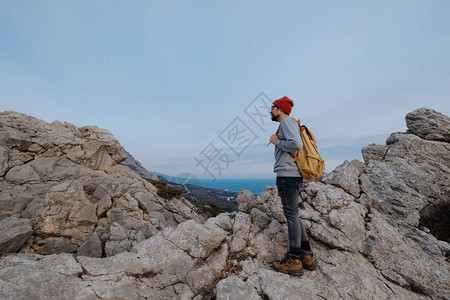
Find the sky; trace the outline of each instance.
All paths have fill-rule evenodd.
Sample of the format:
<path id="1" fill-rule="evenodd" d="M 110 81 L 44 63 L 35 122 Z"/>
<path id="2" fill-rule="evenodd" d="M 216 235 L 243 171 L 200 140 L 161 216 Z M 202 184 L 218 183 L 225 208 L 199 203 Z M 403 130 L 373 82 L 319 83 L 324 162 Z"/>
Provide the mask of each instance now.
<path id="1" fill-rule="evenodd" d="M 288 95 L 295 103 L 291 115 L 301 120 L 315 135 L 328 173 L 345 160 L 362 159 L 360 148 L 372 143 L 383 144 L 390 133 L 407 131 L 404 118 L 407 113 L 421 107 L 429 107 L 450 116 L 450 1 L 212 1 L 4 1 L 0 2 L 0 111 L 13 110 L 47 121 L 67 121 L 78 126 L 96 125 L 110 131 L 128 151 L 150 171 L 171 175 L 190 174 L 200 178 L 273 178 L 273 145 L 266 146 L 271 134 L 276 131 L 278 124 L 271 121 L 267 107 L 274 100 Z"/>

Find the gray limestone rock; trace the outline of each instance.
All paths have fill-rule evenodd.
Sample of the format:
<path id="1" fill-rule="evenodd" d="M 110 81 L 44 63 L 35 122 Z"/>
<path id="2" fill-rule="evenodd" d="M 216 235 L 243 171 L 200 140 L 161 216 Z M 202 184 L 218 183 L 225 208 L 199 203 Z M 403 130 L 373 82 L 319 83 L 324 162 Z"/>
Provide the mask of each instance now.
<path id="1" fill-rule="evenodd" d="M 207 288 L 212 285 L 216 281 L 218 276 L 227 268 L 229 251 L 228 250 L 228 245 L 224 244 L 223 246 L 210 256 L 197 268 L 188 273 L 186 277 L 186 282 L 193 291 L 198 293 L 203 289 Z"/>
<path id="2" fill-rule="evenodd" d="M 389 146 L 385 145 L 381 145 L 371 144 L 367 146 L 362 148 L 361 151 L 365 164 L 367 164 L 373 161 L 381 161 L 384 159 L 389 148 Z"/>
<path id="3" fill-rule="evenodd" d="M 450 142 L 450 118 L 447 116 L 432 109 L 426 108 L 421 108 L 407 114 L 405 118 L 407 127 L 409 132 L 427 140 L 432 140 L 446 142 Z"/>
<path id="4" fill-rule="evenodd" d="M 230 218 L 235 216 L 228 213 L 222 213 L 215 217 L 213 217 L 208 219 L 204 224 L 206 227 L 217 226 L 227 231 L 231 231 L 233 226 L 233 220 Z"/>
<path id="5" fill-rule="evenodd" d="M 249 236 L 251 229 L 252 224 L 251 220 L 252 220 L 250 215 L 242 213 L 243 212 L 238 212 L 235 217 L 235 221 L 233 225 L 233 238 L 230 245 L 230 252 L 239 252 L 243 250 L 248 244 L 250 240 Z"/>
<path id="6" fill-rule="evenodd" d="M 108 195 L 104 195 L 96 204 L 97 208 L 96 209 L 96 213 L 97 217 L 103 217 L 111 206 L 112 204 L 111 197 Z"/>
<path id="7" fill-rule="evenodd" d="M 387 278 L 398 285 L 412 289 L 437 298 L 450 298 L 450 272 L 449 263 L 443 255 L 427 253 L 419 248 L 417 239 L 413 240 L 401 234 L 400 230 L 388 223 L 383 217 L 375 213 L 370 222 L 367 224 L 368 228 L 364 245 L 364 253 L 380 272 Z M 428 239 L 427 243 L 433 240 Z"/>
<path id="8" fill-rule="evenodd" d="M 253 256 L 257 257 L 258 260 L 262 262 L 269 263 L 273 262 L 273 261 L 282 259 L 288 250 L 288 242 L 287 227 L 280 224 L 277 220 L 273 220 L 268 226 L 268 227 L 261 232 L 257 233 L 250 241 L 250 245 L 247 249 L 248 253 Z"/>
<path id="9" fill-rule="evenodd" d="M 2 112 L 0 116 L 0 220 L 13 215 L 30 219 L 36 239 L 31 242 L 24 251 L 33 253 L 66 252 L 76 251 L 75 247 L 85 244 L 92 236 L 93 231 L 97 231 L 103 243 L 108 242 L 110 225 L 115 222 L 121 225 L 128 233 L 127 241 L 123 241 L 126 245 L 117 246 L 115 250 L 126 251 L 134 244 L 168 226 L 175 226 L 188 219 L 201 219 L 191 204 L 182 198 L 169 200 L 162 199 L 156 195 L 156 188 L 133 172 L 127 167 L 120 164 L 126 157 L 120 152 L 122 146 L 108 131 L 92 126 L 79 128 L 69 123 L 56 121 L 50 124 L 32 117 L 14 112 Z M 154 212 L 162 216 L 161 222 L 151 223 L 149 215 Z M 100 225 L 99 218 L 106 219 Z"/>
<path id="10" fill-rule="evenodd" d="M 77 250 L 78 246 L 72 243 L 68 238 L 62 237 L 50 237 L 40 241 L 36 241 L 34 248 L 38 254 L 46 255 L 55 254 L 68 253 L 72 253 Z"/>
<path id="11" fill-rule="evenodd" d="M 82 245 L 78 248 L 77 253 L 80 256 L 98 257 L 102 257 L 103 248 L 102 243 L 97 233 L 95 231 L 90 238 Z"/>
<path id="12" fill-rule="evenodd" d="M 12 210 L 13 200 L 11 197 L 11 196 L 10 192 L 6 191 L 0 191 L 0 220 L 4 219 L 12 215 Z"/>
<path id="13" fill-rule="evenodd" d="M 16 149 L 19 151 L 26 151 L 31 144 L 32 144 L 32 140 L 29 135 L 25 133 L 18 129 L 7 126 L 2 126 L 0 129 L 0 144 L 12 149 Z"/>
<path id="14" fill-rule="evenodd" d="M 130 250 L 132 245 L 131 241 L 127 239 L 123 239 L 125 240 L 116 241 L 110 240 L 105 244 L 105 250 L 106 256 L 113 256 L 123 252 L 126 252 Z"/>
<path id="15" fill-rule="evenodd" d="M 358 203 L 352 202 L 346 207 L 340 209 L 332 210 L 325 218 L 318 222 L 313 224 L 310 230 L 311 236 L 320 241 L 332 247 L 353 252 L 358 252 L 362 251 L 364 238 L 365 238 L 365 226 L 364 217 L 366 213 L 366 209 Z"/>
<path id="16" fill-rule="evenodd" d="M 9 256 L 4 258 L 0 263 L 0 298 L 5 300 L 20 299 L 87 299 L 91 300 L 98 299 L 88 282 L 83 282 L 80 274 L 84 274 L 81 267 L 70 254 L 61 254 L 59 255 L 43 256 L 37 255 Z"/>
<path id="17" fill-rule="evenodd" d="M 387 140 L 389 149 L 386 153 L 385 158 L 380 161 L 372 161 L 366 165 L 364 172 L 360 177 L 361 189 L 373 205 L 383 212 L 417 227 L 420 218 L 419 211 L 431 203 L 439 201 L 450 201 L 449 195 L 450 189 L 448 182 L 450 182 L 450 147 L 447 143 L 423 140 L 412 134 L 393 133 Z"/>
<path id="18" fill-rule="evenodd" d="M 350 162 L 346 161 L 342 164 L 335 168 L 331 173 L 327 174 L 323 181 L 327 183 L 343 189 L 346 192 L 352 195 L 357 198 L 360 194 L 359 178 L 364 168 L 364 164 L 358 160 L 354 160 Z"/>
<path id="19" fill-rule="evenodd" d="M 450 148 L 447 143 L 435 139 L 446 134 L 432 129 L 422 138 L 414 134 L 396 133 L 391 135 L 383 146 L 371 145 L 363 149 L 365 164 L 355 161 L 345 163 L 320 181 L 306 181 L 299 197 L 300 214 L 309 236 L 319 268 L 296 277 L 276 272 L 271 268 L 271 263 L 282 258 L 288 250 L 287 228 L 276 186 L 267 188 L 257 197 L 243 190 L 238 197 L 239 212 L 225 213 L 205 221 L 196 215 L 194 207 L 183 198 L 167 200 L 158 197 L 154 187 L 121 164 L 120 144 L 106 131 L 93 127 L 78 128 L 70 123 L 55 122 L 50 124 L 19 113 L 7 112 L 0 115 L 0 145 L 8 154 L 5 176 L 0 179 L 0 222 L 21 223 L 27 238 L 19 238 L 22 254 L 6 255 L 0 259 L 0 299 L 54 299 L 58 298 L 87 299 L 241 299 L 450 299 L 449 272 L 450 244 L 431 235 L 434 231 L 418 225 L 424 215 L 428 217 L 442 212 L 431 211 L 435 204 L 446 205 L 450 191 Z M 54 253 L 61 251 L 79 253 L 41 256 L 27 252 Z M 107 258 L 97 258 L 82 255 L 100 256 L 103 242 Z M 15 216 L 27 217 L 25 221 Z M 8 227 L 0 226 L 0 231 Z"/>
<path id="20" fill-rule="evenodd" d="M 23 219 L 12 216 L 4 219 L 0 221 L 0 255 L 4 254 L 18 251 L 22 246 L 31 236 L 33 232 L 30 224 L 30 220 L 26 219 Z"/>
<path id="21" fill-rule="evenodd" d="M 114 222 L 111 226 L 110 231 L 109 241 L 105 245 L 105 252 L 107 256 L 113 256 L 131 249 L 132 244 L 128 237 L 129 232 L 128 232 L 118 223 Z"/>
<path id="22" fill-rule="evenodd" d="M 6 181 L 12 184 L 17 184 L 17 185 L 21 184 L 30 183 L 37 183 L 41 181 L 41 179 L 38 173 L 34 170 L 30 164 L 25 164 L 27 165 L 21 165 L 13 167 L 12 169 L 8 171 L 5 177 Z"/>
<path id="23" fill-rule="evenodd" d="M 346 206 L 355 200 L 355 198 L 341 189 L 333 186 L 324 184 L 319 182 L 310 182 L 309 184 L 305 185 L 304 189 L 307 194 L 311 197 L 310 203 L 314 208 L 317 211 L 322 214 L 325 214 L 329 212 L 333 209 L 339 209 Z"/>
<path id="24" fill-rule="evenodd" d="M 249 283 L 244 281 L 236 276 L 231 276 L 222 280 L 217 284 L 216 289 L 216 300 L 256 300 L 262 298 L 258 294 L 256 289 Z"/>
<path id="25" fill-rule="evenodd" d="M 238 210 L 244 212 L 249 212 L 249 211 L 253 205 L 251 204 L 255 203 L 256 199 L 256 198 L 250 191 L 246 190 L 242 191 L 241 192 L 236 199 L 236 201 L 238 204 Z"/>
<path id="26" fill-rule="evenodd" d="M 257 208 L 252 208 L 250 215 L 252 218 L 253 223 L 261 230 L 265 229 L 267 226 L 271 221 L 271 219 L 263 212 Z"/>
<path id="27" fill-rule="evenodd" d="M 189 220 L 182 223 L 174 231 L 164 235 L 166 239 L 170 241 L 179 248 L 182 249 L 188 253 L 193 257 L 202 259 L 207 257 L 216 249 L 220 246 L 222 242 L 227 236 L 227 232 L 218 226 L 210 227 L 206 227 L 199 224 L 193 220 Z"/>
<path id="28" fill-rule="evenodd" d="M 3 177 L 5 173 L 8 168 L 9 157 L 8 153 L 8 149 L 4 147 L 0 146 L 0 177 Z"/>

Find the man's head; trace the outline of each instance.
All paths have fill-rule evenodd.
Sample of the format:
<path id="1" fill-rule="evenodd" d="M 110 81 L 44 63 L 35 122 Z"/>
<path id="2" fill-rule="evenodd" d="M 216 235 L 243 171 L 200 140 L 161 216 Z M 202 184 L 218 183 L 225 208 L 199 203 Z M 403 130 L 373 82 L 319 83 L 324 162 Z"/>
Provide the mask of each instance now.
<path id="1" fill-rule="evenodd" d="M 271 116 L 273 121 L 280 121 L 291 113 L 292 108 L 294 105 L 293 101 L 286 96 L 283 97 L 274 101 L 273 104 L 271 111 Z"/>

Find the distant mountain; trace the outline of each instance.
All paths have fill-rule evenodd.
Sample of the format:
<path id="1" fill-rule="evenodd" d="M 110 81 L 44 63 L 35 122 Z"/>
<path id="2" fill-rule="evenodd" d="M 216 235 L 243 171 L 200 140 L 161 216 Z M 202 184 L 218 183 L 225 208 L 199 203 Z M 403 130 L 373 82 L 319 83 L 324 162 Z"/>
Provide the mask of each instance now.
<path id="1" fill-rule="evenodd" d="M 183 196 L 193 204 L 199 207 L 207 204 L 211 201 L 216 203 L 226 211 L 231 212 L 236 210 L 238 205 L 235 200 L 238 194 L 238 193 L 208 188 L 201 187 L 199 181 L 198 183 L 193 179 L 188 180 L 183 178 L 157 173 L 153 173 L 144 168 L 140 162 L 136 160 L 133 156 L 122 147 L 121 152 L 127 159 L 120 164 L 124 165 L 128 167 L 144 179 L 158 180 L 168 182 L 169 186 L 175 187 L 184 191 Z"/>
<path id="2" fill-rule="evenodd" d="M 184 191 L 182 196 L 188 200 L 193 204 L 198 207 L 205 205 L 208 205 L 208 202 L 215 202 L 225 211 L 231 212 L 237 210 L 238 206 L 236 200 L 238 193 L 221 190 L 214 189 L 210 188 L 205 188 L 200 186 L 189 184 L 181 184 L 169 181 L 168 184 Z"/>
<path id="3" fill-rule="evenodd" d="M 124 160 L 121 164 L 126 166 L 128 167 L 143 178 L 146 179 L 151 179 L 158 180 L 158 176 L 156 173 L 152 173 L 145 169 L 140 162 L 136 160 L 133 156 L 122 147 L 123 148 L 119 151 L 126 156 L 126 160 Z"/>

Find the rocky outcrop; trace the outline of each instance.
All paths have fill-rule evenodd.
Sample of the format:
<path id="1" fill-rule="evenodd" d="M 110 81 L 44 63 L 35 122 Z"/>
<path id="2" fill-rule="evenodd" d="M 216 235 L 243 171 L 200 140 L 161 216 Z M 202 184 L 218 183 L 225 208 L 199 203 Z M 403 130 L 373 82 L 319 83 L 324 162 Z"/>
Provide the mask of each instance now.
<path id="1" fill-rule="evenodd" d="M 0 262 L 0 297 L 6 299 L 26 298 L 43 299 L 71 298 L 80 299 L 287 299 L 450 299 L 450 247 L 447 240 L 439 240 L 431 234 L 432 230 L 420 225 L 423 213 L 431 205 L 448 203 L 448 184 L 445 180 L 449 175 L 448 144 L 444 142 L 425 140 L 413 134 L 395 133 L 388 138 L 386 146 L 371 145 L 363 149 L 365 163 L 356 161 L 346 162 L 318 181 L 305 182 L 299 198 L 302 218 L 307 228 L 319 266 L 316 271 L 306 271 L 302 277 L 295 277 L 273 271 L 270 266 L 271 261 L 284 257 L 287 245 L 287 229 L 276 187 L 268 187 L 258 197 L 247 191 L 242 191 L 237 199 L 239 206 L 236 212 L 222 214 L 204 221 L 192 217 L 177 226 L 167 226 L 161 231 L 139 242 L 135 239 L 119 244 L 130 251 L 103 258 L 77 256 L 65 253 L 57 255 L 23 254 L 5 256 Z M 110 225 L 111 241 L 124 241 L 133 231 L 118 221 Z M 78 248 L 79 252 L 96 249 L 94 236 L 87 246 Z M 94 218 L 86 212 L 74 220 Z M 121 195 L 126 201 L 129 207 L 133 207 L 133 201 L 127 196 Z M 144 198 L 129 194 L 134 198 L 144 203 Z M 100 240 L 103 231 L 96 230 Z"/>
<path id="2" fill-rule="evenodd" d="M 446 142 L 431 141 L 422 139 L 415 135 L 404 133 L 393 133 L 387 140 L 385 145 L 381 146 L 375 145 L 369 145 L 361 150 L 366 164 L 364 171 L 360 178 L 361 188 L 369 203 L 389 216 L 397 223 L 405 222 L 412 226 L 418 226 L 421 210 L 431 205 L 450 202 L 450 174 L 449 170 L 450 154 L 450 145 Z"/>
<path id="3" fill-rule="evenodd" d="M 450 119 L 446 116 L 442 114 L 431 109 L 425 108 L 421 108 L 407 114 L 406 117 L 406 124 L 408 128 L 407 133 L 411 133 L 418 136 L 423 139 L 437 141 L 450 142 Z"/>
<path id="4" fill-rule="evenodd" d="M 131 246 L 150 237 L 168 226 L 175 226 L 188 219 L 200 219 L 190 203 L 182 198 L 168 200 L 160 198 L 155 187 L 120 163 L 127 157 L 121 153 L 122 145 L 107 131 L 92 125 L 79 128 L 67 122 L 63 123 L 56 121 L 50 124 L 32 117 L 14 112 L 2 112 L 0 118 L 0 221 L 6 224 L 28 224 L 30 231 L 25 225 L 15 226 L 18 232 L 11 232 L 1 237 L 6 240 L 11 234 L 10 245 L 0 247 L 0 254 L 20 250 L 25 253 L 52 254 L 67 252 L 99 257 L 106 255 L 112 255 L 129 250 Z M 116 234 L 114 229 L 120 227 L 123 234 Z M 6 225 L 1 228 L 6 232 L 12 226 Z"/>

